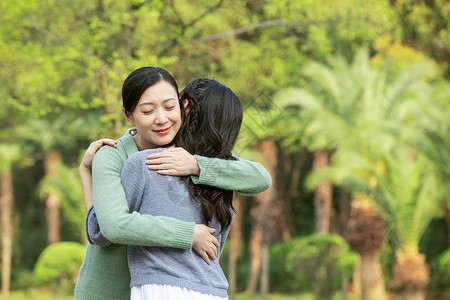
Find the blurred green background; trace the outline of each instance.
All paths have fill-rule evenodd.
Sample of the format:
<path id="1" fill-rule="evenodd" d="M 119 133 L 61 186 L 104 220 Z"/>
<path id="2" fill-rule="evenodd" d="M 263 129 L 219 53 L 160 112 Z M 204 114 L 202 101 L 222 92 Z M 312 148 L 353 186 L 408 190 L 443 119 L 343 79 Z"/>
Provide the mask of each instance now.
<path id="1" fill-rule="evenodd" d="M 237 212 L 221 262 L 230 283 L 230 299 L 450 299 L 450 201 L 449 196 L 450 150 L 450 2 L 446 0 L 211 0 L 170 0 L 166 1 L 124 0 L 1 0 L 0 5 L 0 137 L 2 273 L 2 299 L 70 299 L 87 242 L 84 233 L 84 208 L 78 173 L 79 162 L 90 142 L 102 137 L 119 138 L 127 127 L 121 111 L 121 85 L 128 74 L 138 67 L 151 65 L 166 68 L 176 77 L 180 88 L 197 77 L 214 78 L 234 90 L 245 106 L 244 121 L 235 154 L 264 164 L 273 177 L 273 188 L 255 197 L 236 196 L 235 205 Z"/>

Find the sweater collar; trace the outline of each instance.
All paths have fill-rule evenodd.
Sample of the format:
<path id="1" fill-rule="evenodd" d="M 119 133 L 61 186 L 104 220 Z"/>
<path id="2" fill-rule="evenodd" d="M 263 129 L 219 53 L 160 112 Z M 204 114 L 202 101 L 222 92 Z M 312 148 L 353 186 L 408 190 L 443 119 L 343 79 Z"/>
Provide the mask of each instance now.
<path id="1" fill-rule="evenodd" d="M 131 156 L 134 153 L 139 151 L 133 137 L 130 132 L 131 130 L 131 128 L 127 130 L 127 131 L 121 139 L 123 141 L 125 152 L 126 150 L 127 157 Z"/>

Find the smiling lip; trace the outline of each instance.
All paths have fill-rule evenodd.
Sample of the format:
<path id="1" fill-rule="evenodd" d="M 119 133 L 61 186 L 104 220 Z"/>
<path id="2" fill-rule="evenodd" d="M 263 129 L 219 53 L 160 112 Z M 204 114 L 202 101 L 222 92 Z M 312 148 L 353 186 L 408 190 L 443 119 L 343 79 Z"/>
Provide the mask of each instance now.
<path id="1" fill-rule="evenodd" d="M 169 132 L 171 128 L 172 127 L 168 127 L 168 128 L 158 130 L 154 130 L 154 132 L 158 133 L 156 134 L 164 135 L 168 133 L 169 133 Z"/>

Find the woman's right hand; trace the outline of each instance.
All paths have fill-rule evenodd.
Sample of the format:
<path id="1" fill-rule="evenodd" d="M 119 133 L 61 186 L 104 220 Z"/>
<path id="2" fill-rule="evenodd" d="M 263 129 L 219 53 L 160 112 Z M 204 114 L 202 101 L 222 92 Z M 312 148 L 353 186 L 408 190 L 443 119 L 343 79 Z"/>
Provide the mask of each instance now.
<path id="1" fill-rule="evenodd" d="M 194 230 L 193 244 L 193 248 L 205 261 L 209 266 L 210 262 L 209 257 L 216 260 L 217 252 L 217 248 L 219 244 L 218 240 L 211 234 L 215 232 L 215 229 L 214 229 L 202 224 L 196 224 Z"/>
<path id="2" fill-rule="evenodd" d="M 104 145 L 108 145 L 114 147 L 116 147 L 117 142 L 111 139 L 102 139 L 92 142 L 86 151 L 82 161 L 79 168 L 79 173 L 82 187 L 86 213 L 93 204 L 92 181 L 91 168 L 93 159 L 97 150 Z"/>
<path id="3" fill-rule="evenodd" d="M 80 169 L 82 169 L 89 170 L 89 174 L 91 172 L 91 168 L 93 159 L 98 149 L 104 145 L 108 145 L 114 147 L 116 147 L 117 142 L 112 139 L 104 138 L 96 141 L 92 142 L 86 151 L 82 161 L 80 165 Z"/>

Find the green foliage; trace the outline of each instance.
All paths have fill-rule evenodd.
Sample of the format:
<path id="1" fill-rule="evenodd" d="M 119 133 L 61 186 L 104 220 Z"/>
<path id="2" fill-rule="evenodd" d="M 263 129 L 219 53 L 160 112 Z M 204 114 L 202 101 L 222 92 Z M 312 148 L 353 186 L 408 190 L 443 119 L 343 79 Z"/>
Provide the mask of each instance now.
<path id="1" fill-rule="evenodd" d="M 401 248 L 416 251 L 419 249 L 419 243 L 432 219 L 437 213 L 441 206 L 443 198 L 441 183 L 435 168 L 431 162 L 421 155 L 415 155 L 405 149 L 398 148 L 390 153 L 384 153 L 382 160 L 383 168 L 380 168 L 374 172 L 378 183 L 375 194 L 375 199 L 379 206 L 382 215 L 386 221 L 388 227 L 397 239 Z"/>
<path id="2" fill-rule="evenodd" d="M 17 269 L 13 270 L 12 269 L 11 280 L 11 290 L 27 290 L 32 288 L 36 286 L 36 282 L 35 277 L 33 272 L 28 269 L 21 269 L 15 270 Z"/>
<path id="3" fill-rule="evenodd" d="M 73 291 L 75 284 L 74 279 L 83 260 L 85 252 L 85 247 L 81 244 L 73 242 L 60 242 L 48 246 L 41 254 L 35 266 L 34 273 L 36 281 L 39 285 L 50 285 L 53 289 L 68 292 Z"/>
<path id="4" fill-rule="evenodd" d="M 294 275 L 291 271 L 293 262 L 287 259 L 288 255 L 294 250 L 294 246 L 303 238 L 293 238 L 287 241 L 273 245 L 270 250 L 270 278 L 271 290 L 274 291 L 288 293 L 311 291 L 311 287 L 309 283 L 306 279 L 306 274 L 298 272 Z"/>
<path id="5" fill-rule="evenodd" d="M 0 174 L 9 173 L 11 173 L 13 165 L 18 163 L 22 158 L 23 153 L 22 152 L 19 145 L 17 144 L 12 144 L 0 143 L 0 162 L 1 160 L 0 169 Z"/>
<path id="6" fill-rule="evenodd" d="M 304 291 L 312 288 L 315 294 L 318 299 L 330 299 L 336 290 L 340 288 L 342 282 L 349 280 L 351 276 L 357 260 L 357 255 L 351 252 L 347 244 L 342 237 L 335 235 L 313 235 L 292 239 L 286 242 L 274 245 L 271 250 L 271 260 L 272 278 L 281 278 L 273 283 L 279 285 L 276 289 L 281 291 L 292 292 Z"/>
<path id="7" fill-rule="evenodd" d="M 63 165 L 58 165 L 55 170 L 57 177 L 45 177 L 41 182 L 39 188 L 39 194 L 41 199 L 45 199 L 47 193 L 51 193 L 57 197 L 61 204 L 65 218 L 73 227 L 80 241 L 85 241 L 85 226 L 84 219 L 86 214 L 85 209 L 82 190 L 77 167 L 73 168 L 69 168 Z"/>
<path id="8" fill-rule="evenodd" d="M 450 249 L 448 249 L 444 252 L 431 263 L 430 268 L 430 272 L 431 276 L 430 278 L 429 289 L 435 290 L 435 289 L 448 292 L 450 291 L 450 284 L 449 286 L 450 278 Z"/>

